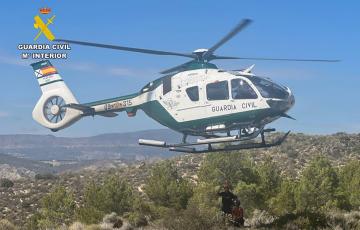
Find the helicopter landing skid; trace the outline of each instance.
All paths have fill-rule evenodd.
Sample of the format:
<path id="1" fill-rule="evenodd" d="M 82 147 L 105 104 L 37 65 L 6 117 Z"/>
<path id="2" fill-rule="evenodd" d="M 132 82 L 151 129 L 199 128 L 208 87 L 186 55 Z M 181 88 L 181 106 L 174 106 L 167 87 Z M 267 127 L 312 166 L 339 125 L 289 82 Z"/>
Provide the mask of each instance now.
<path id="1" fill-rule="evenodd" d="M 289 131 L 281 137 L 274 141 L 270 143 L 266 143 L 265 139 L 264 132 L 269 132 L 274 130 L 264 130 L 261 134 L 261 142 L 242 143 L 234 145 L 226 145 L 222 147 L 218 148 L 213 147 L 213 144 L 229 143 L 240 142 L 244 141 L 238 135 L 234 136 L 204 139 L 198 139 L 197 142 L 191 143 L 169 144 L 163 141 L 147 140 L 143 139 L 139 139 L 139 145 L 143 145 L 157 147 L 166 148 L 170 151 L 180 152 L 187 153 L 205 153 L 210 152 L 231 151 L 249 149 L 266 148 L 280 145 L 286 139 L 290 132 Z M 196 146 L 199 145 L 207 145 L 207 148 L 202 149 L 198 149 L 191 146 Z"/>

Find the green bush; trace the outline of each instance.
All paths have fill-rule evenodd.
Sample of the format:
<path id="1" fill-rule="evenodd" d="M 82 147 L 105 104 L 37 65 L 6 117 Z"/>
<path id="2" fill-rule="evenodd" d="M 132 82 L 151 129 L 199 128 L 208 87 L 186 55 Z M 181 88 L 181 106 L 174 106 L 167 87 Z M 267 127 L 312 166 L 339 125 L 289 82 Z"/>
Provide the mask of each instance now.
<path id="1" fill-rule="evenodd" d="M 350 206 L 345 208 L 350 209 L 360 207 L 360 160 L 356 160 L 350 162 L 340 169 L 339 178 L 340 178 L 339 193 L 343 195 L 346 203 Z"/>
<path id="2" fill-rule="evenodd" d="M 147 220 L 145 216 L 138 212 L 130 212 L 127 216 L 127 218 L 129 222 L 132 226 L 139 227 L 146 226 L 148 224 Z"/>
<path id="3" fill-rule="evenodd" d="M 268 201 L 269 200 L 277 194 L 280 188 L 281 180 L 280 172 L 279 168 L 275 163 L 270 157 L 266 157 L 264 161 L 256 166 L 256 170 L 259 177 L 258 184 L 260 194 L 264 197 L 264 201 Z"/>
<path id="4" fill-rule="evenodd" d="M 279 193 L 273 198 L 270 201 L 269 208 L 270 206 L 270 212 L 276 215 L 281 216 L 290 213 L 294 212 L 296 210 L 296 206 L 294 194 L 296 187 L 296 182 L 289 178 L 282 181 L 281 184 Z"/>
<path id="5" fill-rule="evenodd" d="M 213 211 L 212 209 L 208 209 L 202 210 L 196 205 L 190 203 L 185 210 L 177 210 L 171 209 L 163 219 L 163 225 L 166 229 L 177 230 L 181 230 L 185 229 L 190 230 L 198 230 L 219 229 L 226 229 L 226 227 L 223 223 L 220 218 L 216 218 L 218 213 Z"/>
<path id="6" fill-rule="evenodd" d="M 151 175 L 148 179 L 145 187 L 145 191 L 148 196 L 155 204 L 167 207 L 172 207 L 178 209 L 185 208 L 189 199 L 192 195 L 192 187 L 188 181 L 180 177 L 170 161 L 165 161 L 156 165 L 151 171 Z"/>
<path id="7" fill-rule="evenodd" d="M 335 193 L 337 189 L 338 183 L 338 178 L 336 172 L 332 166 L 327 158 L 319 156 L 314 158 L 310 163 L 303 171 L 298 185 L 295 192 L 295 196 L 296 208 L 298 211 L 317 212 L 333 207 L 336 202 L 336 198 Z"/>
<path id="8" fill-rule="evenodd" d="M 36 180 L 54 180 L 58 178 L 57 176 L 51 173 L 38 173 L 40 174 L 36 174 L 35 177 Z"/>
<path id="9" fill-rule="evenodd" d="M 106 213 L 110 213 L 114 212 L 119 215 L 132 210 L 132 208 L 134 197 L 131 187 L 124 180 L 119 177 L 115 175 L 112 175 L 105 180 L 104 184 L 98 184 L 94 182 L 91 182 L 86 186 L 84 196 L 84 202 L 83 206 L 78 209 L 76 213 L 77 218 L 83 222 L 88 224 L 97 223 L 101 220 Z"/>
<path id="10" fill-rule="evenodd" d="M 1 180 L 0 178 L 0 187 L 9 188 L 14 186 L 13 180 L 12 182 L 11 180 L 6 178 L 2 178 Z"/>
<path id="11" fill-rule="evenodd" d="M 264 197 L 261 193 L 259 189 L 259 186 L 253 183 L 252 184 L 248 184 L 244 182 L 240 181 L 237 185 L 234 191 L 238 196 L 239 200 L 240 198 L 241 205 L 244 209 L 245 211 L 245 215 L 247 218 L 251 212 L 255 209 L 260 209 L 264 208 L 265 204 Z"/>
<path id="12" fill-rule="evenodd" d="M 26 225 L 28 229 L 43 229 L 54 228 L 61 225 L 70 223 L 74 220 L 75 204 L 73 193 L 68 191 L 62 186 L 59 186 L 54 188 L 51 192 L 43 197 L 41 201 L 41 207 L 40 211 L 29 218 Z"/>
<path id="13" fill-rule="evenodd" d="M 239 181 L 243 181 L 246 183 L 255 183 L 259 180 L 258 175 L 254 168 L 254 162 L 247 155 L 242 152 L 229 152 L 225 153 L 211 153 L 207 155 L 202 164 L 198 174 L 200 181 L 213 184 L 222 185 L 225 180 L 230 182 L 231 185 L 236 185 Z"/>

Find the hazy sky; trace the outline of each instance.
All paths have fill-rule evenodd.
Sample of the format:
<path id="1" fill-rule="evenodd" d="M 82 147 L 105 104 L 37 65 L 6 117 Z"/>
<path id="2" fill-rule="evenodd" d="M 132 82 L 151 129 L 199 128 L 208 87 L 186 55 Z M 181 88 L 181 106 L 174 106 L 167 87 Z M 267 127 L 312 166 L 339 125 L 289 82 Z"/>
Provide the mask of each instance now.
<path id="1" fill-rule="evenodd" d="M 184 52 L 190 52 L 198 48 L 209 48 L 243 18 L 250 18 L 255 21 L 236 37 L 218 50 L 216 54 L 249 57 L 300 58 L 341 59 L 341 63 L 311 63 L 232 61 L 220 61 L 214 62 L 220 67 L 226 69 L 236 69 L 243 68 L 255 63 L 254 73 L 269 77 L 278 82 L 291 88 L 295 92 L 296 104 L 289 113 L 298 120 L 294 121 L 283 118 L 270 125 L 280 130 L 309 133 L 360 132 L 360 70 L 359 66 L 360 54 L 360 1 L 249 1 L 92 1 L 73 1 L 69 0 L 49 1 L 3 1 L 0 10 L 1 27 L 0 44 L 0 134 L 28 133 L 41 134 L 53 133 L 32 121 L 31 112 L 40 95 L 40 90 L 29 62 L 21 60 L 17 48 L 18 43 L 32 43 L 37 32 L 33 27 L 33 17 L 37 14 L 40 7 L 47 6 L 51 8 L 56 17 L 53 25 L 49 26 L 57 38 L 91 41 L 137 47 Z M 68 60 L 52 61 L 65 81 L 81 103 L 127 94 L 137 91 L 148 82 L 160 76 L 157 72 L 189 60 L 185 58 L 154 56 L 72 45 Z M 140 112 L 135 118 L 128 118 L 124 112 L 115 118 L 89 117 L 55 134 L 61 136 L 85 136 L 110 132 L 123 132 L 163 127 Z M 41 35 L 39 42 L 47 42 Z"/>

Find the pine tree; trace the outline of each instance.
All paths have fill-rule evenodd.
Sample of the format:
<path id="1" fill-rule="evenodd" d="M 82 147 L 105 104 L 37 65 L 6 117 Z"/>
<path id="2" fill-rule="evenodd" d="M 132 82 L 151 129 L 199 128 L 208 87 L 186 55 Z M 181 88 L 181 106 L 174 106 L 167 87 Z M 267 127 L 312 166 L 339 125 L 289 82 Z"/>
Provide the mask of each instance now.
<path id="1" fill-rule="evenodd" d="M 167 207 L 180 208 L 185 208 L 189 199 L 192 195 L 192 188 L 188 181 L 184 179 L 179 176 L 176 170 L 170 161 L 165 161 L 156 165 L 151 171 L 151 175 L 147 181 L 147 183 L 145 187 L 145 191 L 148 196 L 155 204 Z"/>
<path id="2" fill-rule="evenodd" d="M 320 211 L 333 206 L 336 201 L 335 193 L 338 185 L 338 178 L 335 169 L 331 165 L 328 159 L 324 157 L 319 156 L 314 158 L 310 163 L 304 170 L 301 176 L 299 183 L 295 192 L 295 198 L 297 210 L 302 211 L 309 211 L 313 212 Z"/>

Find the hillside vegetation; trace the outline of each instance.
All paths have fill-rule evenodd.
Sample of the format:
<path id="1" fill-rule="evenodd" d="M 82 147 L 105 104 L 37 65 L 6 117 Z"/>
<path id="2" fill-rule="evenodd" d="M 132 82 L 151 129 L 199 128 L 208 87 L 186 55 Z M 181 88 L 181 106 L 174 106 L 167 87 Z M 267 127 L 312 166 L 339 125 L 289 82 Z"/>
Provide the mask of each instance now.
<path id="1" fill-rule="evenodd" d="M 220 215 L 220 200 L 217 195 L 225 181 L 229 181 L 233 191 L 240 199 L 241 205 L 245 210 L 245 226 L 256 229 L 360 229 L 360 135 L 339 133 L 334 135 L 322 136 L 312 136 L 300 134 L 292 134 L 284 144 L 278 147 L 269 149 L 178 156 L 169 160 L 164 160 L 149 164 L 145 163 L 107 170 L 86 170 L 75 173 L 67 173 L 51 178 L 39 178 L 35 180 L 17 180 L 10 186 L 0 187 L 0 212 L 2 220 L 0 226 L 15 224 L 18 228 L 31 229 L 61 228 L 80 229 L 142 228 L 149 229 L 223 229 L 232 228 L 231 223 Z"/>

